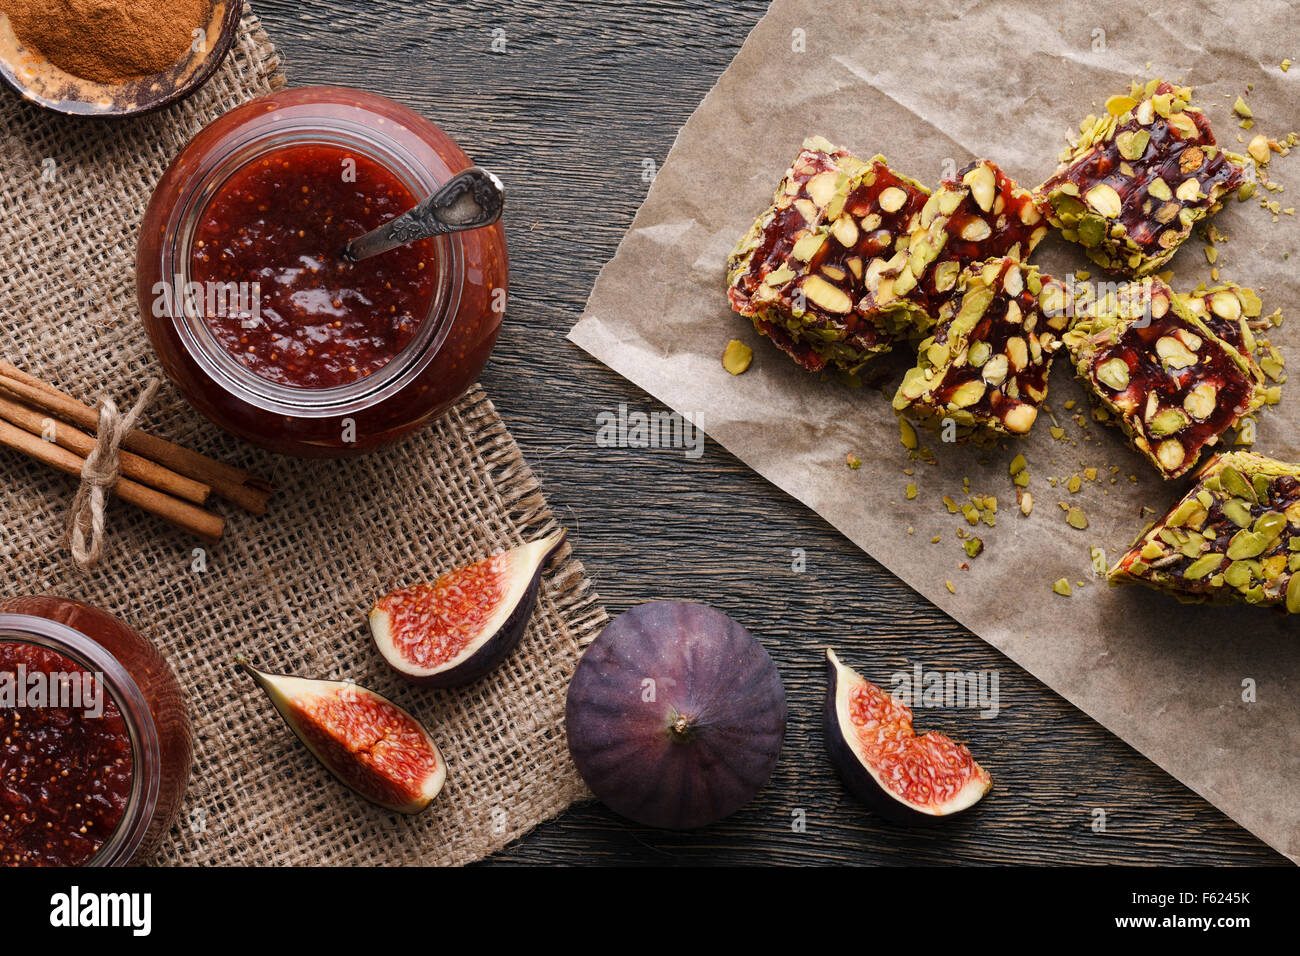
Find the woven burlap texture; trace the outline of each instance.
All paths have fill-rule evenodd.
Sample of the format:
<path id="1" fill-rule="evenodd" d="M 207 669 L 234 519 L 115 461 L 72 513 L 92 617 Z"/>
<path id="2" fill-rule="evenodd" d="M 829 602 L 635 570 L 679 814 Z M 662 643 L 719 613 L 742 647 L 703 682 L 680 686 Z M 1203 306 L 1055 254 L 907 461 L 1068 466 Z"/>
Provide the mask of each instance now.
<path id="1" fill-rule="evenodd" d="M 544 582 L 535 616 L 518 650 L 491 676 L 459 691 L 424 692 L 388 671 L 369 639 L 365 613 L 377 596 L 556 528 L 540 488 L 489 400 L 477 387 L 431 428 L 395 447 L 347 462 L 305 462 L 261 453 L 224 434 L 190 409 L 168 385 L 141 422 L 147 429 L 273 479 L 279 490 L 263 519 L 224 509 L 231 520 L 224 543 L 204 550 L 163 523 L 120 504 L 110 504 L 106 558 L 92 574 L 77 573 L 59 542 L 77 482 L 0 449 L 0 594 L 52 593 L 82 599 L 119 615 L 158 644 L 171 660 L 190 696 L 197 752 L 186 807 L 156 861 L 177 864 L 458 864 L 482 858 L 563 809 L 586 792 L 568 757 L 563 728 L 564 694 L 581 649 L 606 619 L 568 546 Z M 154 184 L 167 163 L 200 128 L 233 106 L 285 85 L 279 56 L 250 11 L 230 56 L 215 78 L 187 102 L 150 117 L 110 123 L 56 117 L 9 96 L 0 99 L 0 354 L 89 402 L 104 392 L 129 403 L 145 379 L 161 373 L 137 317 L 132 276 L 137 229 Z M 449 784 L 428 811 L 410 818 L 374 808 L 349 792 L 318 765 L 233 661 L 240 653 L 269 670 L 356 681 L 394 699 L 429 725 L 449 764 Z"/>

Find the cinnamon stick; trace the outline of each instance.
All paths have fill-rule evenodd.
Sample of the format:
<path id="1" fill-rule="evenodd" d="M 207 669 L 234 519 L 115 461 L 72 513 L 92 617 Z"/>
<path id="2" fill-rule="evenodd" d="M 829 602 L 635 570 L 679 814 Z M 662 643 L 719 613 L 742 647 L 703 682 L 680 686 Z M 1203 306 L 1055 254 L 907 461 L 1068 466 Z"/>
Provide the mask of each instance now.
<path id="1" fill-rule="evenodd" d="M 123 442 L 123 447 L 166 468 L 210 487 L 212 493 L 257 515 L 264 514 L 273 489 L 262 479 L 137 429 L 130 432 Z M 90 431 L 98 429 L 98 411 L 0 359 L 0 393 L 39 410 L 47 412 L 69 423 Z"/>
<path id="2" fill-rule="evenodd" d="M 218 543 L 224 533 L 225 519 L 187 502 L 123 477 L 114 487 L 113 495 L 209 543 Z M 74 476 L 80 476 L 85 461 L 72 451 L 45 440 L 7 421 L 0 420 L 0 444 L 17 451 L 32 459 Z"/>
<path id="3" fill-rule="evenodd" d="M 122 475 L 163 492 L 197 505 L 204 505 L 210 496 L 210 487 L 179 474 L 150 460 L 122 450 L 119 454 L 119 466 Z M 50 420 L 28 407 L 0 397 L 0 420 L 5 420 L 46 441 L 46 426 Z M 95 437 L 62 422 L 57 422 L 52 430 L 53 442 L 85 459 L 90 455 L 98 443 Z"/>

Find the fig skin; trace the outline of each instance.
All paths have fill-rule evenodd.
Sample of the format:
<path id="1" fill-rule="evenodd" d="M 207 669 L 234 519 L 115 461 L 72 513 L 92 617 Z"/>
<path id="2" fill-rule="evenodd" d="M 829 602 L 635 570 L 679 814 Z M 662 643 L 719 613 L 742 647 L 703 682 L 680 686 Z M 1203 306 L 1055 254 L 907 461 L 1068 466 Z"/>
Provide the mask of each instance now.
<path id="1" fill-rule="evenodd" d="M 547 537 L 511 549 L 512 555 L 530 555 L 526 568 L 512 569 L 514 575 L 531 568 L 531 574 L 523 588 L 513 587 L 513 609 L 486 639 L 481 634 L 455 659 L 430 670 L 404 658 L 394 644 L 391 635 L 391 623 L 377 601 L 368 618 L 375 645 L 389 667 L 414 684 L 432 689 L 456 688 L 470 684 L 496 669 L 520 642 L 535 609 L 542 577 L 566 538 L 566 532 L 562 530 Z"/>
<path id="2" fill-rule="evenodd" d="M 778 758 L 786 726 L 786 696 L 778 671 L 764 648 L 746 629 L 723 613 L 703 605 L 681 602 L 650 602 L 618 616 L 587 649 L 571 682 L 566 703 L 566 727 L 571 755 L 588 786 L 610 809 L 640 824 L 667 829 L 693 829 L 711 824 L 739 810 L 766 786 Z M 654 699 L 646 702 L 647 681 L 653 681 Z"/>
<path id="3" fill-rule="evenodd" d="M 841 686 L 860 678 L 849 668 L 841 663 L 829 647 L 826 652 L 828 686 L 824 709 L 824 736 L 829 755 L 847 789 L 883 819 L 906 826 L 925 827 L 937 826 L 965 813 L 980 802 L 991 786 L 991 781 L 981 789 L 968 784 L 971 792 L 965 796 L 970 801 L 942 814 L 928 813 L 907 802 L 880 784 L 861 760 L 846 736 L 839 716 L 838 699 Z"/>
<path id="4" fill-rule="evenodd" d="M 387 698 L 375 692 L 348 682 L 324 680 L 268 673 L 255 668 L 244 657 L 236 657 L 236 663 L 253 678 L 270 700 L 281 717 L 308 750 L 336 779 L 362 798 L 382 808 L 409 815 L 421 812 L 439 795 L 445 784 L 447 776 L 447 763 L 426 727 L 412 715 Z M 391 708 L 409 720 L 420 732 L 426 745 L 436 759 L 436 773 L 419 781 L 395 781 L 416 791 L 407 802 L 390 802 L 381 795 L 367 792 L 345 776 L 341 768 L 319 750 L 303 729 L 299 709 L 291 698 L 294 687 L 323 697 L 336 696 L 341 692 L 358 695 Z"/>

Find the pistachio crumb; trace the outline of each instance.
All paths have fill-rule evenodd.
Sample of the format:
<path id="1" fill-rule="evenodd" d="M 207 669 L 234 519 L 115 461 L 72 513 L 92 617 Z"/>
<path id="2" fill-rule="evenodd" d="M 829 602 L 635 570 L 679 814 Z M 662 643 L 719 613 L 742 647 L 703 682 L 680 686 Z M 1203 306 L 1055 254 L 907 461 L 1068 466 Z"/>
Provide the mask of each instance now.
<path id="1" fill-rule="evenodd" d="M 855 470 L 859 469 L 862 463 L 861 459 L 852 453 L 848 453 L 846 456 L 846 464 L 851 470 Z"/>
<path id="2" fill-rule="evenodd" d="M 1257 164 L 1262 165 L 1267 164 L 1270 159 L 1270 151 L 1268 142 L 1266 137 L 1261 134 L 1255 136 L 1250 142 L 1247 147 L 1247 151 Z"/>
<path id="3" fill-rule="evenodd" d="M 918 493 L 917 486 L 914 484 L 908 484 L 905 489 L 905 495 L 908 500 L 912 500 L 916 498 Z"/>
<path id="4" fill-rule="evenodd" d="M 900 441 L 908 450 L 916 450 L 919 445 L 919 440 L 914 426 L 907 419 L 900 418 Z"/>
<path id="5" fill-rule="evenodd" d="M 722 364 L 725 370 L 734 376 L 742 374 L 750 367 L 753 356 L 753 350 L 743 342 L 733 339 L 727 344 L 722 357 Z"/>
<path id="6" fill-rule="evenodd" d="M 1072 593 L 1071 586 L 1066 578 L 1062 577 L 1052 584 L 1052 590 L 1059 595 L 1069 597 Z"/>
<path id="7" fill-rule="evenodd" d="M 951 580 L 946 580 L 945 585 L 946 589 L 951 593 L 955 595 L 955 586 Z"/>
<path id="8" fill-rule="evenodd" d="M 1066 518 L 1067 523 L 1072 527 L 1078 530 L 1085 530 L 1088 526 L 1088 519 L 1083 509 L 1076 506 L 1071 506 L 1068 511 Z"/>

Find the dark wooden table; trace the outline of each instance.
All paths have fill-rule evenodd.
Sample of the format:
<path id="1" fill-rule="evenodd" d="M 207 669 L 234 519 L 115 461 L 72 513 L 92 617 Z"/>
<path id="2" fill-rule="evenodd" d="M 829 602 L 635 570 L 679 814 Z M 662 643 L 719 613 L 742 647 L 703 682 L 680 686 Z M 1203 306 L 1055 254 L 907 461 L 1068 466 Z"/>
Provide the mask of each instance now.
<path id="1" fill-rule="evenodd" d="M 762 0 L 543 0 L 430 4 L 393 0 L 255 0 L 256 9 L 285 54 L 292 84 L 340 83 L 382 92 L 436 120 L 480 163 L 502 174 L 508 185 L 512 291 L 506 327 L 483 382 L 539 476 L 612 615 L 646 599 L 677 598 L 708 602 L 736 616 L 765 641 L 787 684 L 791 717 L 785 749 L 772 783 L 756 802 L 731 819 L 699 833 L 670 834 L 630 825 L 594 803 L 576 807 L 491 859 L 497 863 L 1132 863 L 1269 864 L 1286 860 L 921 598 L 800 504 L 769 485 L 711 442 L 698 461 L 671 450 L 615 450 L 596 446 L 596 415 L 622 404 L 650 412 L 660 405 L 565 340 L 601 267 L 611 256 L 646 192 L 645 162 L 662 163 L 678 129 L 729 62 L 768 4 Z M 967 741 L 997 781 L 993 794 L 968 818 L 934 831 L 912 832 L 881 823 L 842 790 L 824 753 L 819 714 L 824 687 L 822 648 L 831 642 L 880 681 L 919 658 L 929 669 L 997 670 L 1003 710 L 996 720 L 981 720 L 970 710 L 925 710 L 917 723 Z M 791 573 L 791 551 L 805 549 L 807 573 Z M 1093 832 L 1096 809 L 1105 810 L 1106 832 Z M 795 833 L 790 823 L 802 809 L 807 831 Z"/>

